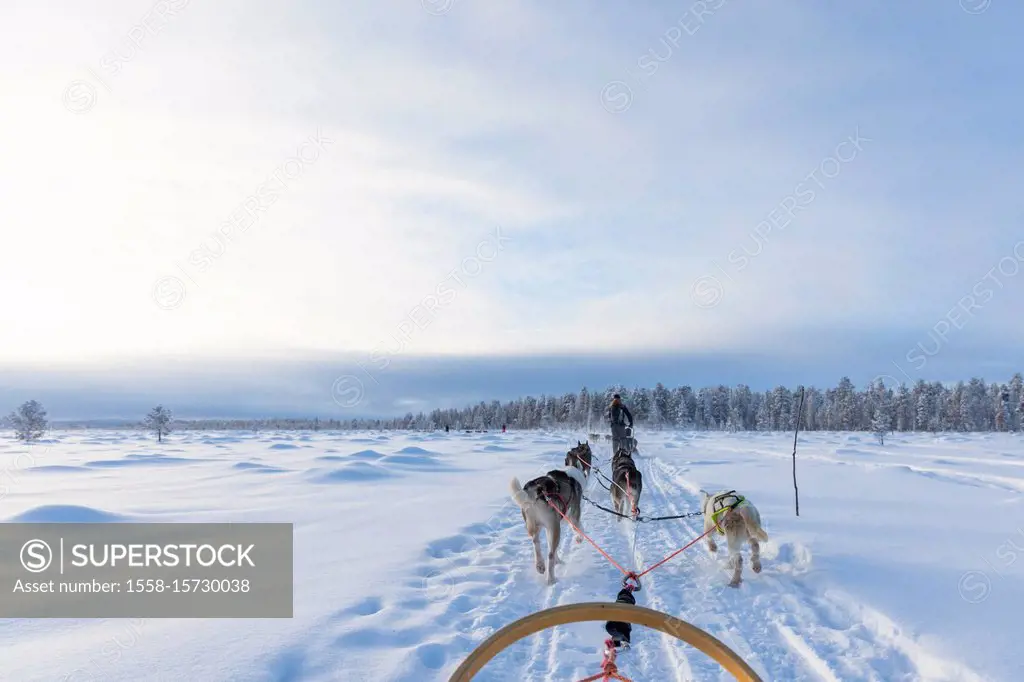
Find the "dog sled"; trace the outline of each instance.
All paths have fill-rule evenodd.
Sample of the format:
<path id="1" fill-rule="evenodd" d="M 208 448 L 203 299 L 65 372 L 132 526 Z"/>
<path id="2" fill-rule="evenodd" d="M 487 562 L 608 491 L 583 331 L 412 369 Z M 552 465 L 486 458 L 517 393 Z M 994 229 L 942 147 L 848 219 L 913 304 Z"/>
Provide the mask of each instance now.
<path id="1" fill-rule="evenodd" d="M 739 682 L 764 682 L 749 664 L 729 647 L 709 633 L 686 621 L 649 608 L 626 603 L 585 602 L 549 608 L 522 618 L 500 629 L 471 652 L 450 678 L 448 682 L 469 682 L 493 658 L 519 640 L 552 627 L 574 623 L 600 621 L 619 622 L 649 627 L 693 646 L 715 660 Z M 618 670 L 614 662 L 614 649 L 606 651 L 602 672 L 583 681 L 613 680 L 628 681 Z"/>
<path id="2" fill-rule="evenodd" d="M 710 633 L 684 620 L 653 609 L 637 605 L 634 593 L 642 590 L 641 579 L 707 537 L 710 552 L 717 552 L 710 534 L 717 532 L 727 536 L 731 559 L 738 520 L 750 538 L 754 573 L 761 572 L 756 538 L 767 542 L 768 536 L 760 526 L 760 518 L 752 504 L 735 490 L 723 490 L 712 495 L 704 491 L 700 510 L 668 516 L 641 517 L 637 504 L 642 487 L 640 473 L 631 460 L 638 450 L 633 426 L 615 432 L 612 457 L 613 473 L 611 479 L 592 463 L 589 440 L 569 449 L 564 460 L 565 470 L 552 470 L 522 486 L 517 478 L 511 479 L 513 498 L 522 509 L 528 533 L 533 540 L 538 574 L 547 573 L 548 585 L 553 583 L 562 520 L 576 532 L 576 542 L 587 541 L 623 574 L 622 585 L 613 603 L 589 602 L 551 607 L 516 620 L 497 631 L 470 652 L 450 677 L 448 682 L 468 682 L 496 656 L 520 640 L 549 628 L 576 623 L 603 621 L 609 638 L 605 640 L 600 672 L 577 682 L 634 682 L 619 671 L 616 661 L 617 651 L 631 649 L 631 625 L 645 626 L 689 644 L 712 658 L 738 682 L 764 682 L 757 672 L 739 655 Z M 580 500 L 619 517 L 638 523 L 704 516 L 704 533 L 642 570 L 635 555 L 636 569 L 626 568 L 582 530 Z M 622 514 L 616 490 L 601 483 L 611 493 L 616 510 L 603 507 L 586 496 L 586 474 L 594 472 L 625 493 L 632 508 L 630 515 Z M 547 567 L 543 565 L 538 534 L 542 526 L 547 530 L 549 547 Z M 730 588 L 740 584 L 741 563 L 736 562 Z M 624 482 L 620 481 L 619 469 L 626 470 Z M 534 490 L 534 497 L 530 499 L 526 490 Z M 629 550 L 635 552 L 635 536 Z"/>
<path id="3" fill-rule="evenodd" d="M 627 451 L 629 455 L 634 457 L 638 455 L 638 442 L 634 435 L 633 427 L 627 427 L 627 440 L 626 438 Z"/>
<path id="4" fill-rule="evenodd" d="M 543 498 L 578 534 L 577 540 L 586 539 L 626 576 L 614 603 L 588 602 L 557 606 L 528 615 L 504 626 L 471 651 L 451 676 L 448 682 L 470 682 L 492 659 L 518 641 L 549 628 L 576 623 L 604 621 L 609 638 L 605 640 L 600 672 L 577 682 L 634 682 L 619 671 L 616 659 L 618 651 L 631 648 L 630 637 L 633 625 L 644 626 L 675 638 L 696 648 L 714 660 L 738 682 L 764 682 L 757 672 L 739 655 L 710 633 L 686 621 L 663 612 L 637 605 L 633 593 L 641 590 L 641 579 L 693 545 L 718 528 L 718 517 L 742 504 L 746 499 L 734 490 L 728 490 L 705 500 L 705 510 L 679 515 L 632 520 L 664 520 L 701 515 L 709 515 L 713 523 L 703 534 L 644 570 L 628 571 L 580 529 L 578 511 L 571 512 L 571 499 L 553 496 L 566 508 L 562 511 L 553 499 Z M 589 447 L 577 441 L 577 446 L 567 453 L 565 463 L 570 473 L 582 468 L 580 449 Z M 615 454 L 635 453 L 637 443 L 630 427 L 621 450 Z M 552 578 L 553 564 L 549 558 L 548 575 Z M 517 478 L 513 483 L 513 490 L 520 488 Z"/>
<path id="5" fill-rule="evenodd" d="M 618 439 L 613 435 L 607 436 L 613 443 L 612 447 L 613 455 L 620 450 L 625 450 L 628 455 L 632 457 L 636 456 L 637 450 L 638 442 L 634 435 L 633 427 L 626 426 L 624 430 L 624 436 Z"/>

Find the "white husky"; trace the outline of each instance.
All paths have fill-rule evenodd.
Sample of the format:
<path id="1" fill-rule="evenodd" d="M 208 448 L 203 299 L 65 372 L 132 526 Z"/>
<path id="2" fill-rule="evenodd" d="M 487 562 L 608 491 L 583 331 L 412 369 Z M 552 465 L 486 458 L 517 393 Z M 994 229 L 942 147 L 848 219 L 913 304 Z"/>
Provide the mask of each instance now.
<path id="1" fill-rule="evenodd" d="M 745 543 L 749 543 L 751 550 L 751 563 L 754 573 L 760 573 L 761 569 L 759 541 L 768 541 L 769 537 L 762 527 L 759 512 L 751 502 L 734 490 L 724 490 L 711 494 L 701 489 L 705 532 L 717 528 L 707 536 L 708 549 L 714 553 L 718 551 L 714 538 L 715 534 L 725 534 L 733 573 L 729 586 L 738 587 L 741 581 L 742 563 L 741 547 Z"/>

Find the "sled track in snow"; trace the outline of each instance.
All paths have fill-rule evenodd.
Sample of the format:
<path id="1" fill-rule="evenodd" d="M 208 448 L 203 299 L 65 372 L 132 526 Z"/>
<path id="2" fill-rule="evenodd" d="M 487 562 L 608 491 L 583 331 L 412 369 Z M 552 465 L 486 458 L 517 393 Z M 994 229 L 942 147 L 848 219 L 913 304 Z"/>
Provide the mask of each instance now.
<path id="1" fill-rule="evenodd" d="M 801 568 L 788 557 L 798 555 L 788 543 L 780 547 L 775 537 L 762 550 L 763 571 L 759 576 L 750 571 L 749 552 L 744 548 L 744 581 L 738 589 L 728 588 L 725 543 L 719 542 L 719 559 L 709 553 L 703 540 L 684 554 L 685 560 L 673 568 L 663 567 L 673 573 L 682 596 L 675 611 L 668 611 L 710 632 L 743 656 L 767 680 L 830 682 L 962 681 L 981 682 L 983 678 L 955 663 L 940 661 L 923 655 L 912 642 L 900 635 L 889 633 L 869 612 L 862 616 L 848 597 L 819 590 L 799 575 Z M 666 503 L 665 514 L 676 514 L 696 507 L 701 501 L 696 487 L 659 459 L 650 460 L 648 479 Z M 646 526 L 657 526 L 658 544 L 677 545 L 703 533 L 703 523 L 683 518 L 679 524 L 664 521 Z M 701 667 L 699 679 L 714 679 L 719 670 Z"/>
<path id="2" fill-rule="evenodd" d="M 532 643 L 528 662 L 518 670 L 511 669 L 505 674 L 485 675 L 480 673 L 483 680 L 561 682 L 565 680 L 578 680 L 598 672 L 604 638 L 603 623 L 585 623 L 545 630 L 524 640 Z M 553 606 L 590 601 L 613 601 L 622 575 L 587 543 L 575 543 L 575 533 L 566 526 L 563 535 L 562 551 L 566 566 L 556 571 L 558 582 L 550 590 L 548 595 L 533 611 L 539 611 Z M 628 562 L 627 545 L 608 521 L 611 517 L 584 502 L 582 518 L 583 529 L 595 542 L 622 562 Z M 588 478 L 586 495 L 592 499 L 606 492 L 597 483 L 595 474 Z"/>
<path id="3" fill-rule="evenodd" d="M 533 549 L 517 506 L 509 499 L 488 521 L 469 525 L 458 534 L 429 542 L 398 588 L 390 585 L 387 596 L 371 595 L 329 617 L 295 646 L 280 651 L 267 666 L 269 682 L 312 682 L 339 679 L 338 675 L 393 682 L 444 682 L 466 655 L 496 630 L 524 616 L 557 605 L 591 601 L 614 601 L 624 576 L 585 541 L 578 545 L 570 528 L 563 528 L 556 585 L 549 587 L 534 568 Z M 748 549 L 744 549 L 744 579 L 739 589 L 729 588 L 725 543 L 719 542 L 719 557 L 710 555 L 703 540 L 644 577 L 636 603 L 682 618 L 716 636 L 749 662 L 769 682 L 984 682 L 973 672 L 925 653 L 881 614 L 858 608 L 853 601 L 800 575 L 806 568 L 802 549 L 772 538 L 762 549 L 763 573 L 750 572 Z M 486 665 L 475 679 L 485 682 L 573 682 L 598 672 L 605 633 L 603 623 L 582 623 L 548 629 L 515 643 Z M 645 569 L 703 533 L 702 517 L 635 524 L 583 503 L 583 530 L 624 567 Z M 633 627 L 633 647 L 618 656 L 621 673 L 637 682 L 671 680 L 682 682 L 732 680 L 717 663 L 690 646 L 661 633 Z M 654 457 L 637 458 L 645 486 L 639 504 L 650 515 L 676 515 L 698 510 L 700 501 L 698 486 L 684 477 L 685 471 Z M 587 496 L 609 507 L 609 494 L 590 475 Z M 771 518 L 764 519 L 771 535 Z"/>

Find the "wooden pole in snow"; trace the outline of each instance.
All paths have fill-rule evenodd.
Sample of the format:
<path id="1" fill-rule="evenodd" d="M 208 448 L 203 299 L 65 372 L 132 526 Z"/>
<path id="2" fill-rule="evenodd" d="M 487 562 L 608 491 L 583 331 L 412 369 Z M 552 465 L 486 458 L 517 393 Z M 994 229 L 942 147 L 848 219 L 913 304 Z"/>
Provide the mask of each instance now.
<path id="1" fill-rule="evenodd" d="M 805 389 L 801 385 L 800 402 L 797 412 L 795 433 L 794 434 L 794 443 L 792 456 L 793 460 L 793 479 L 795 498 L 796 512 L 796 516 L 799 516 L 799 501 L 796 471 L 796 457 L 797 439 L 799 431 L 800 422 L 803 417 L 803 409 L 805 393 Z"/>

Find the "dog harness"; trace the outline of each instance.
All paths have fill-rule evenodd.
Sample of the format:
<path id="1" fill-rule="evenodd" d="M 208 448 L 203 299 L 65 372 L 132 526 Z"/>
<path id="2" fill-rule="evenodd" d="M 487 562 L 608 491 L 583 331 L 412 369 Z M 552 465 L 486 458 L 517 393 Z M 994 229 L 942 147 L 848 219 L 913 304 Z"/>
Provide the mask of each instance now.
<path id="1" fill-rule="evenodd" d="M 553 503 L 551 498 L 555 498 L 557 500 L 561 507 L 560 513 L 564 515 L 568 512 L 568 504 L 564 498 L 558 493 L 547 493 L 541 492 L 539 497 L 551 506 Z"/>
<path id="2" fill-rule="evenodd" d="M 725 533 L 719 525 L 719 518 L 729 511 L 738 507 L 745 502 L 745 498 L 738 494 L 734 490 L 719 494 L 712 499 L 712 512 L 711 517 L 719 534 L 724 535 Z"/>

